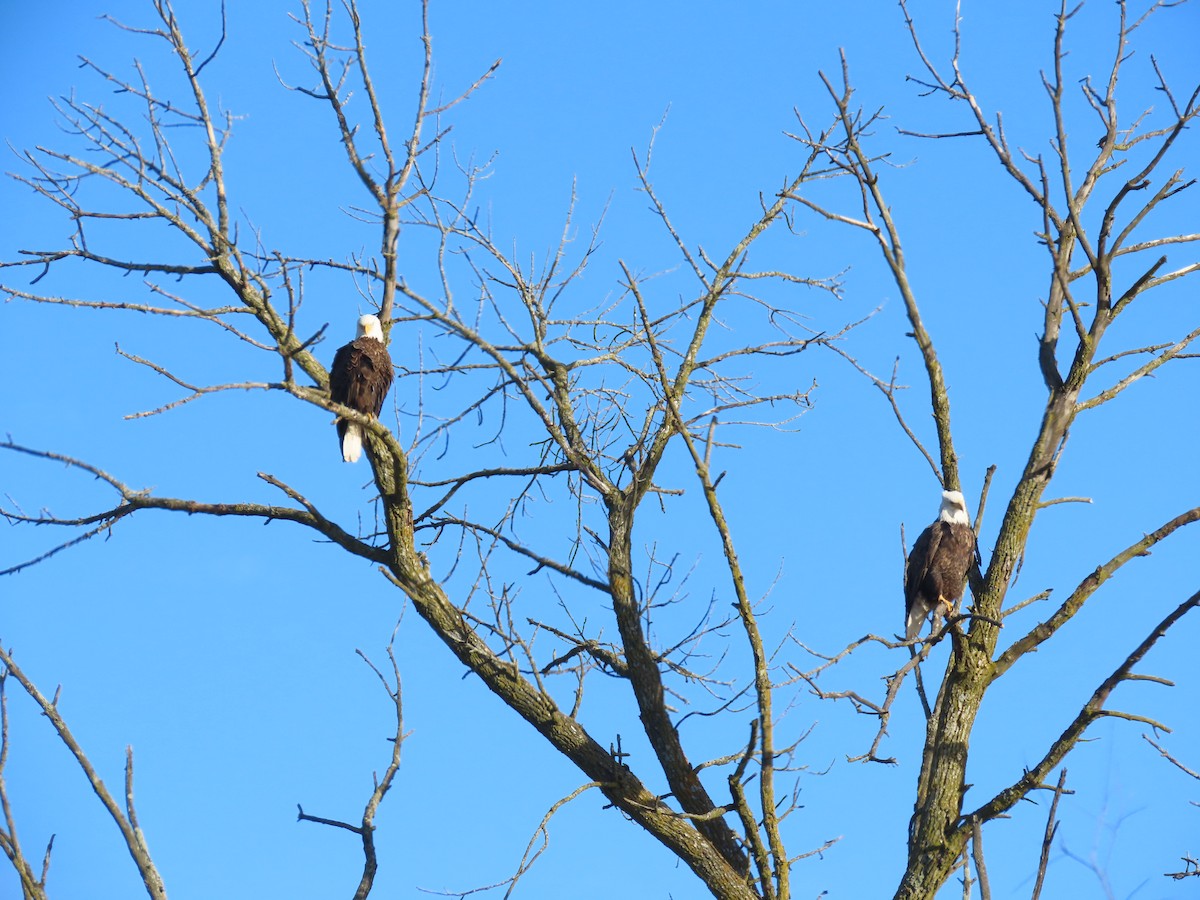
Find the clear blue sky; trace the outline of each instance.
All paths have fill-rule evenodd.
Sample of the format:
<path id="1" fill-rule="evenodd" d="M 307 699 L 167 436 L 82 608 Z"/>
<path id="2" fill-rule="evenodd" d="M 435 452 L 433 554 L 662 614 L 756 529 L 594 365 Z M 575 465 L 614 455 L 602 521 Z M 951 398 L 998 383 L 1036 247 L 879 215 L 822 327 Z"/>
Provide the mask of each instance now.
<path id="1" fill-rule="evenodd" d="M 618 259 L 658 279 L 663 303 L 688 290 L 678 255 L 638 191 L 630 150 L 642 153 L 660 120 L 652 178 L 684 240 L 722 257 L 800 160 L 793 109 L 818 126 L 830 117 L 818 69 L 836 78 L 844 47 L 862 106 L 885 109 L 875 146 L 892 154 L 884 185 L 903 234 L 913 282 L 948 376 L 965 491 L 973 508 L 988 465 L 998 466 L 981 541 L 986 553 L 1042 412 L 1035 338 L 1048 281 L 1037 210 L 975 142 L 921 142 L 895 131 L 963 131 L 961 111 L 905 82 L 919 67 L 895 3 L 691 5 L 655 4 L 435 3 L 435 93 L 450 99 L 502 56 L 498 76 L 447 117 L 455 154 L 494 161 L 477 199 L 500 245 L 539 260 L 556 244 L 574 184 L 579 248 L 607 205 L 601 248 L 571 302 L 587 307 L 619 293 Z M 111 789 L 121 785 L 124 746 L 135 747 L 139 819 L 173 899 L 350 895 L 362 860 L 355 836 L 295 820 L 296 802 L 312 814 L 354 821 L 389 753 L 390 703 L 355 649 L 379 663 L 404 601 L 377 572 L 295 527 L 145 513 L 120 523 L 108 541 L 92 541 L 0 583 L 0 638 L 47 693 L 62 684 L 60 708 Z M 327 413 L 264 393 L 219 394 L 150 419 L 122 419 L 178 398 L 179 389 L 113 353 L 114 343 L 204 384 L 279 377 L 257 357 L 200 329 L 141 316 L 9 303 L 0 306 L 0 430 L 19 443 L 81 457 L 135 486 L 208 501 L 280 501 L 254 474 L 266 470 L 299 489 L 350 530 L 373 515 L 366 467 L 341 464 Z M 807 645 L 831 653 L 866 632 L 902 630 L 900 524 L 911 539 L 936 513 L 939 486 L 876 390 L 841 359 L 812 351 L 788 363 L 792 386 L 816 383 L 815 406 L 790 433 L 743 431 L 721 464 L 734 533 L 776 639 L 793 623 Z M 468 890 L 509 876 L 545 810 L 584 780 L 460 667 L 410 609 L 397 636 L 409 737 L 398 782 L 378 816 L 379 897 Z M 366 203 L 324 110 L 278 84 L 305 80 L 290 3 L 230 3 L 228 40 L 207 73 L 209 96 L 238 117 L 225 162 L 242 229 L 296 256 L 344 259 L 377 241 L 347 210 Z M 1076 424 L 1051 495 L 1093 498 L 1044 511 L 1011 601 L 1053 587 L 1060 598 L 1113 553 L 1200 501 L 1196 454 L 1200 364 L 1182 360 Z M 910 691 L 898 707 L 885 750 L 897 767 L 846 764 L 870 742 L 871 721 L 798 692 L 781 694 L 788 735 L 814 729 L 801 748 L 800 803 L 785 836 L 796 854 L 842 835 L 833 850 L 796 866 L 796 896 L 889 897 L 900 875 L 924 721 Z M 1103 723 L 1067 762 L 1075 794 L 1065 800 L 1046 896 L 1105 896 L 1095 864 L 1117 897 L 1184 898 L 1196 887 L 1161 877 L 1197 846 L 1200 786 L 1159 759 L 1134 722 Z M 1148 629 L 1195 589 L 1200 534 L 1183 530 L 1116 576 L 1048 650 L 1027 659 L 989 695 L 973 739 L 971 777 L 981 798 L 1019 777 Z M 12 149 L 69 144 L 47 99 L 70 93 L 117 110 L 123 101 L 76 61 L 81 54 L 127 76 L 137 55 L 160 95 L 180 89 L 162 49 L 97 19 L 103 12 L 135 26 L 153 21 L 149 2 L 7 4 L 0 44 L 2 135 Z M 51 895 L 93 899 L 136 897 L 140 885 L 116 831 L 45 721 L 13 690 L 9 784 L 21 839 L 34 858 L 55 833 Z M 897 293 L 864 235 L 801 215 L 795 237 L 772 237 L 751 260 L 815 277 L 844 273 L 844 299 L 794 292 L 788 301 L 822 331 L 877 313 L 844 347 L 880 375 L 899 357 L 908 420 L 932 447 L 925 383 Z M 549 847 L 517 893 L 529 897 L 699 897 L 699 883 L 654 842 L 588 793 L 554 817 Z M 964 4 L 963 71 L 987 107 L 1001 111 L 1013 144 L 1048 155 L 1051 120 L 1038 72 L 1049 65 L 1055 3 Z M 1166 745 L 1199 766 L 1197 622 L 1183 622 L 1140 670 L 1176 680 L 1179 686 L 1124 685 L 1112 704 L 1172 725 Z M 1123 119 L 1155 104 L 1150 52 L 1182 97 L 1200 80 L 1200 6 L 1164 11 L 1137 34 Z M 420 49 L 417 5 L 363 3 L 369 54 L 397 136 L 408 126 Z M 681 556 L 685 616 L 728 598 L 711 532 L 685 513 L 648 516 L 635 540 Z M 0 455 L 3 503 L 65 516 L 89 512 L 112 500 L 99 484 L 61 467 Z M 986 832 L 995 896 L 1028 896 L 1046 809 L 1025 804 Z M 70 224 L 20 183 L 0 183 L 0 257 L 64 244 Z M 1198 322 L 1195 282 L 1153 294 L 1109 336 L 1111 352 L 1179 337 Z M 331 325 L 318 354 L 327 364 L 365 304 L 350 281 L 311 279 L 301 331 Z M 1115 5 L 1095 0 L 1074 21 L 1066 82 L 1103 74 L 1114 50 Z M 622 739 L 647 760 L 622 685 L 596 684 L 584 719 L 599 741 Z M 36 289 L 70 298 L 146 300 L 137 277 L 113 280 L 75 265 L 42 280 Z M 446 457 L 426 454 L 419 474 L 438 478 L 495 452 L 504 466 L 529 461 L 527 434 L 472 451 L 468 432 Z M 825 683 L 875 694 L 906 653 L 866 649 Z M 950 50 L 953 2 L 913 0 L 928 51 L 942 62 Z M 0 526 L 0 569 L 54 546 L 54 532 Z M 212 46 L 220 18 L 214 0 L 189 0 L 177 9 L 198 53 Z M 1194 231 L 1200 214 L 1188 192 L 1155 216 L 1154 232 Z M 180 249 L 156 236 L 111 239 L 114 252 L 160 258 Z M 429 289 L 431 270 L 414 233 L 400 245 L 405 275 Z M 418 385 L 400 378 L 394 395 L 401 434 L 411 438 Z M 1069 126 L 1083 155 L 1101 131 L 1075 95 Z M 545 580 L 520 581 L 529 615 L 556 602 Z M 549 507 L 525 525 L 534 537 L 572 515 Z M 720 747 L 737 746 L 749 719 L 730 717 Z M 1190 133 L 1167 170 L 1200 160 Z M 1050 611 L 1044 604 L 1023 614 L 1012 638 Z M 204 303 L 221 296 L 212 286 L 183 285 Z M 1171 268 L 1197 258 L 1187 247 L 1170 251 Z M 26 273 L 1 272 L 1 281 L 25 288 Z M 0 899 L 20 890 L 3 871 Z M 27 171 L 11 152 L 3 170 Z M 681 465 L 673 485 L 693 487 Z"/>

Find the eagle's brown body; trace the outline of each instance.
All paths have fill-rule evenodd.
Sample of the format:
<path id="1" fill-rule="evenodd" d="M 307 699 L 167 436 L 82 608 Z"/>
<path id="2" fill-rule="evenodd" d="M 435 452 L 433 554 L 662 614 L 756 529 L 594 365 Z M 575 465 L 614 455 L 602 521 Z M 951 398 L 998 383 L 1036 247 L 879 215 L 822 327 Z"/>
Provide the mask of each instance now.
<path id="1" fill-rule="evenodd" d="M 941 617 L 951 610 L 962 597 L 970 565 L 976 559 L 976 537 L 970 525 L 962 495 L 956 491 L 945 491 L 943 495 L 942 507 L 938 519 L 921 533 L 908 557 L 905 573 L 906 639 L 911 640 L 918 636 L 922 625 L 931 611 Z"/>
<path id="2" fill-rule="evenodd" d="M 390 356 L 382 340 L 382 332 L 378 319 L 373 316 L 363 316 L 359 323 L 360 336 L 337 350 L 330 373 L 330 392 L 332 400 L 372 417 L 378 417 L 394 377 L 394 373 Z M 361 425 L 339 417 L 336 424 L 344 461 L 353 462 L 360 458 L 362 443 Z"/>

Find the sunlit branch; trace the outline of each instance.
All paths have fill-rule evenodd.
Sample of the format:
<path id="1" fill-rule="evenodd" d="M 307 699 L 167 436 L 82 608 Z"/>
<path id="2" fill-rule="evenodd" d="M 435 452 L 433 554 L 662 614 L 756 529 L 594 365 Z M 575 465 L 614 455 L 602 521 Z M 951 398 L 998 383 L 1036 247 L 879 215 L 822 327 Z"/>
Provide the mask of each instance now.
<path id="1" fill-rule="evenodd" d="M 85 535 L 63 544 L 35 560 L 0 571 L 0 575 L 12 574 L 82 540 L 107 531 L 120 520 L 140 510 L 155 509 L 193 514 L 258 518 L 268 522 L 276 520 L 289 521 L 312 528 L 351 553 L 378 562 L 387 560 L 386 549 L 374 547 L 354 537 L 321 514 L 297 493 L 269 475 L 259 472 L 260 478 L 284 490 L 293 498 L 305 505 L 304 509 L 249 503 L 206 503 L 194 500 L 155 496 L 146 491 L 133 489 L 97 467 L 65 455 L 31 449 L 8 441 L 0 442 L 0 448 L 43 459 L 61 462 L 72 468 L 88 472 L 108 483 L 120 496 L 120 502 L 114 507 L 80 517 L 66 518 L 45 514 L 31 517 L 11 510 L 0 510 L 0 514 L 13 523 L 70 527 L 96 526 Z"/>
<path id="2" fill-rule="evenodd" d="M 1027 598 L 1004 610 L 1002 614 L 1006 617 L 1013 614 L 1026 607 L 1034 603 L 1043 601 L 1051 596 L 1052 590 L 1046 589 L 1033 596 Z"/>
<path id="3" fill-rule="evenodd" d="M 1144 556 L 1149 549 L 1178 529 L 1200 519 L 1200 506 L 1181 514 L 1125 549 L 1097 568 L 1082 581 L 1053 614 L 1007 648 L 994 663 L 990 675 L 992 681 L 1000 677 L 1018 660 L 1035 649 L 1047 640 L 1074 616 L 1088 599 L 1113 575 L 1130 560 Z"/>
<path id="4" fill-rule="evenodd" d="M 789 862 L 778 827 L 774 788 L 774 721 L 772 709 L 772 686 L 761 636 L 746 589 L 744 577 L 729 527 L 706 462 L 687 430 L 680 408 L 681 377 L 670 378 L 649 326 L 649 315 L 629 270 L 622 265 L 626 280 L 633 292 L 643 324 L 647 332 L 648 347 L 657 370 L 668 409 L 693 461 L 709 510 L 710 517 L 719 534 L 736 598 L 739 617 L 754 659 L 755 696 L 760 724 L 760 760 L 759 777 L 761 810 L 773 866 L 759 871 L 765 897 L 775 896 L 768 885 L 773 875 L 774 890 L 783 898 L 789 895 Z M 694 358 L 695 353 L 689 352 L 688 357 Z"/>
<path id="5" fill-rule="evenodd" d="M 52 834 L 46 849 L 40 879 L 35 873 L 32 862 L 24 855 L 18 836 L 13 811 L 8 792 L 5 770 L 8 761 L 10 745 L 8 709 L 6 682 L 10 672 L 5 668 L 0 670 L 0 809 L 3 813 L 4 823 L 0 830 L 0 847 L 17 873 L 25 900 L 47 900 L 46 884 L 54 838 Z"/>
<path id="6" fill-rule="evenodd" d="M 1200 327 L 1176 343 L 1155 354 L 1153 358 L 1135 370 L 1111 387 L 1101 392 L 1094 397 L 1079 404 L 1078 408 L 1079 412 L 1094 408 L 1112 399 L 1134 383 L 1152 373 L 1166 362 L 1179 357 L 1188 346 L 1200 336 Z"/>
<path id="7" fill-rule="evenodd" d="M 548 828 L 550 820 L 558 811 L 588 790 L 603 786 L 597 782 L 592 782 L 580 786 L 569 794 L 554 803 L 539 823 L 526 847 L 515 873 L 505 880 L 481 887 L 457 892 L 445 891 L 428 891 L 434 893 L 463 898 L 474 894 L 493 890 L 507 886 L 504 896 L 506 899 L 512 896 L 520 879 L 527 873 L 537 860 L 549 847 L 550 833 Z"/>
<path id="8" fill-rule="evenodd" d="M 395 735 L 391 738 L 392 752 L 382 778 L 374 777 L 373 789 L 365 806 L 360 824 L 356 825 L 306 814 L 298 803 L 298 821 L 310 821 L 344 829 L 360 836 L 363 845 L 364 863 L 363 872 L 354 894 L 354 900 L 366 900 L 373 887 L 379 863 L 374 839 L 375 829 L 374 820 L 379 807 L 392 785 L 400 767 L 402 743 L 407 736 L 403 729 L 402 691 L 399 668 L 394 651 L 395 638 L 400 624 L 398 620 L 386 650 L 392 668 L 392 681 L 388 679 L 360 649 L 356 651 L 378 678 L 394 707 L 396 723 Z"/>
<path id="9" fill-rule="evenodd" d="M 870 633 L 852 642 L 835 655 L 825 656 L 796 641 L 797 645 L 810 654 L 825 661 L 811 669 L 803 670 L 790 662 L 787 666 L 797 677 L 805 682 L 816 697 L 826 700 L 848 700 L 857 713 L 875 716 L 879 721 L 879 726 L 868 749 L 864 753 L 846 757 L 851 762 L 877 762 L 891 765 L 896 763 L 896 758 L 879 756 L 879 750 L 888 733 L 892 707 L 908 674 L 916 670 L 927 653 L 927 648 L 938 642 L 947 631 L 947 624 L 940 634 L 931 636 L 926 645 L 897 670 L 885 678 L 887 687 L 883 701 L 874 701 L 853 690 L 829 691 L 820 687 L 816 681 L 824 671 L 839 663 L 866 643 L 875 642 L 889 648 L 903 647 L 903 642 L 892 641 Z"/>
<path id="10" fill-rule="evenodd" d="M 862 210 L 860 220 L 837 216 L 810 202 L 808 206 L 825 215 L 865 229 L 872 234 L 902 297 L 912 333 L 920 351 L 930 385 L 930 400 L 940 448 L 940 467 L 936 470 L 941 484 L 948 489 L 959 489 L 958 463 L 952 440 L 950 407 L 943 371 L 931 338 L 923 322 L 917 301 L 909 279 L 899 231 L 873 165 L 876 160 L 863 147 L 860 140 L 869 125 L 850 105 L 853 94 L 849 79 L 849 65 L 843 53 L 842 58 L 842 87 L 839 91 L 823 72 L 820 77 L 836 110 L 836 120 L 842 139 L 835 145 L 826 143 L 819 149 L 838 162 L 858 186 Z M 795 198 L 804 202 L 802 195 L 795 194 Z"/>
<path id="11" fill-rule="evenodd" d="M 1065 767 L 1060 772 L 1047 818 L 1047 822 L 1040 853 L 1036 879 L 1030 900 L 1039 900 L 1048 866 L 1050 853 L 1054 838 L 1058 830 L 1057 809 L 1060 798 L 1065 794 L 1074 793 L 1065 789 L 1067 771 Z"/>
<path id="12" fill-rule="evenodd" d="M 1031 790 L 1041 785 L 1052 769 L 1060 763 L 1081 738 L 1091 724 L 1102 717 L 1112 717 L 1148 723 L 1161 730 L 1168 730 L 1162 724 L 1145 717 L 1105 708 L 1105 704 L 1114 689 L 1122 682 L 1132 680 L 1150 680 L 1162 683 L 1170 683 L 1154 677 L 1137 675 L 1132 670 L 1164 635 L 1181 619 L 1200 604 L 1200 591 L 1180 604 L 1162 620 L 1095 691 L 1071 723 L 1036 765 L 1026 770 L 1022 778 L 980 807 L 968 817 L 987 821 L 1006 812 Z"/>
<path id="13" fill-rule="evenodd" d="M 35 294 L 17 289 L 4 284 L 0 289 L 14 299 L 18 299 L 47 304 L 54 304 L 78 308 L 122 310 L 168 316 L 217 319 L 221 316 L 240 313 L 251 313 L 251 310 L 240 307 L 221 307 L 208 310 L 185 310 L 157 307 L 149 305 L 115 301 L 95 301 Z M 0 267 L 6 264 L 0 263 Z"/>
<path id="14" fill-rule="evenodd" d="M 1146 734 L 1142 734 L 1143 739 L 1158 751 L 1161 756 L 1181 771 L 1195 779 L 1200 780 L 1200 773 L 1188 767 L 1181 762 L 1174 756 Z"/>
<path id="15" fill-rule="evenodd" d="M 855 359 L 838 346 L 831 344 L 827 346 L 852 365 L 855 369 L 868 378 L 887 399 L 897 421 L 903 431 L 929 465 L 935 477 L 940 480 L 941 476 L 937 463 L 907 423 L 899 406 L 897 392 L 907 387 L 897 383 L 899 356 L 894 362 L 892 375 L 889 381 L 885 382 L 870 372 Z"/>
<path id="16" fill-rule="evenodd" d="M 145 840 L 137 823 L 132 794 L 133 770 L 132 748 L 127 748 L 125 774 L 125 812 L 109 792 L 60 714 L 55 703 L 44 696 L 13 660 L 10 654 L 0 646 L 0 662 L 41 709 L 63 743 L 75 758 L 95 793 L 122 834 L 126 846 L 137 867 L 148 894 L 154 900 L 166 900 L 167 895 L 162 879 L 151 858 Z"/>

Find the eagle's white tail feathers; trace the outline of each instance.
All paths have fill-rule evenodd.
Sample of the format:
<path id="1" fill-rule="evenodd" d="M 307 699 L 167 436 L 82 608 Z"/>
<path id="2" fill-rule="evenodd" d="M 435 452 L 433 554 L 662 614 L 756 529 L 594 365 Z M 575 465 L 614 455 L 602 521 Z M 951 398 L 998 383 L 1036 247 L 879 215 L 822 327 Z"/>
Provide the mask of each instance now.
<path id="1" fill-rule="evenodd" d="M 932 611 L 933 615 L 931 635 L 937 632 L 941 626 L 944 619 L 956 609 L 956 604 L 946 601 L 944 597 L 939 597 L 938 602 L 932 606 L 920 599 L 916 600 L 906 619 L 906 640 L 910 641 L 919 636 L 923 626 Z"/>
<path id="2" fill-rule="evenodd" d="M 360 424 L 350 422 L 347 426 L 342 442 L 343 461 L 353 463 L 360 459 L 362 452 L 362 434 Z"/>
<path id="3" fill-rule="evenodd" d="M 919 635 L 928 614 L 928 609 L 919 599 L 908 612 L 906 623 L 906 630 L 905 635 L 907 641 L 912 641 Z"/>

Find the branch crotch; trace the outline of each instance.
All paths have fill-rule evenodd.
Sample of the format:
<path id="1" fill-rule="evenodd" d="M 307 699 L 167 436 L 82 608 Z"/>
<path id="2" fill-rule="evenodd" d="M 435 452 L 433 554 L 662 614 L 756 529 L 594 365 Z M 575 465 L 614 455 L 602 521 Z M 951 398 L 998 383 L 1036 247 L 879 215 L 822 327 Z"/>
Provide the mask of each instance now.
<path id="1" fill-rule="evenodd" d="M 632 574 L 630 520 L 624 507 L 612 503 L 609 508 L 610 539 L 608 572 L 612 600 L 629 670 L 629 678 L 636 697 L 644 730 L 662 767 L 672 792 L 686 813 L 703 816 L 713 812 L 716 806 L 689 761 L 667 710 L 659 665 L 642 631 L 639 605 L 633 589 Z M 722 817 L 700 820 L 695 826 L 737 873 L 744 875 L 749 872 L 749 863 L 736 835 Z"/>

